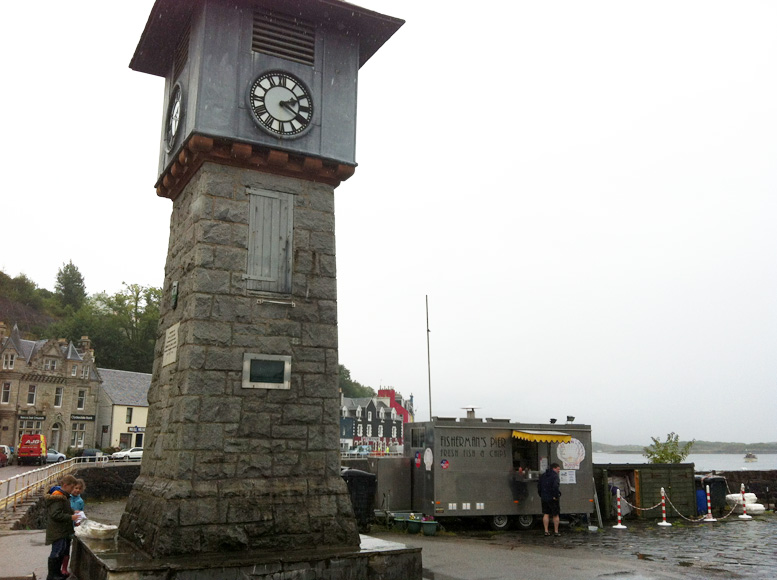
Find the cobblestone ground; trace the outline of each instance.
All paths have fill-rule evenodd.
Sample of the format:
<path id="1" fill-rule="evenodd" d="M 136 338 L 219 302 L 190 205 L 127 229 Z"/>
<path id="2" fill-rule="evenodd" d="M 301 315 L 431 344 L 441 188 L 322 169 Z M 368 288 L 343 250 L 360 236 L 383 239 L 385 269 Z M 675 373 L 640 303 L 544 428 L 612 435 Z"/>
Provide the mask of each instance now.
<path id="1" fill-rule="evenodd" d="M 474 529 L 470 526 L 453 523 L 447 527 L 453 533 L 487 539 L 491 542 L 510 545 L 549 545 L 568 550 L 592 550 L 614 556 L 666 562 L 713 578 L 774 580 L 777 576 L 777 515 L 769 512 L 750 521 L 738 520 L 735 515 L 715 523 L 694 523 L 672 520 L 672 527 L 659 527 L 655 521 L 626 521 L 627 530 L 612 529 L 613 522 L 609 522 L 597 532 L 591 532 L 583 528 L 562 528 L 562 537 L 546 538 L 539 527 L 527 532 L 517 531 L 494 533 Z"/>

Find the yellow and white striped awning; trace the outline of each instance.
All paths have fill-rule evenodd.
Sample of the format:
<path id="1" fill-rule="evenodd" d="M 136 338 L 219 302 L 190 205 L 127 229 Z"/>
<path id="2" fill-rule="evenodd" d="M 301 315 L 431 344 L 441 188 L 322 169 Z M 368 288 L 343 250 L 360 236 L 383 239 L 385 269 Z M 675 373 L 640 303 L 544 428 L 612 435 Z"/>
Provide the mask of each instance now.
<path id="1" fill-rule="evenodd" d="M 556 431 L 521 430 L 513 430 L 511 437 L 534 442 L 544 442 L 567 443 L 571 442 L 571 435 L 562 432 Z"/>

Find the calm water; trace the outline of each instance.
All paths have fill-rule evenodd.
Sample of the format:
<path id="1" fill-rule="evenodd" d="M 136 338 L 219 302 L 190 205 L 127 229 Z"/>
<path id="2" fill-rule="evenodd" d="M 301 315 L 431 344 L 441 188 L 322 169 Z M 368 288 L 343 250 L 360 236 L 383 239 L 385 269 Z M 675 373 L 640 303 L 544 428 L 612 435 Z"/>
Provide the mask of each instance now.
<path id="1" fill-rule="evenodd" d="M 730 471 L 749 470 L 753 471 L 768 470 L 777 470 L 777 454 L 759 454 L 757 462 L 747 463 L 743 460 L 745 454 L 690 454 L 685 462 L 695 464 L 695 470 L 699 472 L 712 470 L 719 471 Z M 597 453 L 593 452 L 593 463 L 646 463 L 647 459 L 640 454 Z"/>

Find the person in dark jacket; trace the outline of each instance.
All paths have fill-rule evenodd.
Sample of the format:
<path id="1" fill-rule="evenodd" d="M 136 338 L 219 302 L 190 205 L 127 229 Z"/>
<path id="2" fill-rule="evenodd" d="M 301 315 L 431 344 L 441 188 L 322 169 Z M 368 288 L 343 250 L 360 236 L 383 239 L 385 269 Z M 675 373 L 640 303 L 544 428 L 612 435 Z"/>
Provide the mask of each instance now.
<path id="1" fill-rule="evenodd" d="M 560 466 L 556 463 L 552 463 L 545 473 L 540 477 L 538 491 L 541 498 L 544 531 L 546 536 L 550 536 L 549 525 L 551 518 L 553 522 L 555 536 L 560 536 L 559 530 L 560 510 L 560 476 L 559 478 Z"/>
<path id="2" fill-rule="evenodd" d="M 45 498 L 48 520 L 46 528 L 45 544 L 52 546 L 48 561 L 48 574 L 46 580 L 63 580 L 69 576 L 61 574 L 61 569 L 65 556 L 69 555 L 71 540 L 74 534 L 74 521 L 78 519 L 70 505 L 70 495 L 77 483 L 76 478 L 71 475 L 65 475 L 59 485 L 51 488 Z"/>

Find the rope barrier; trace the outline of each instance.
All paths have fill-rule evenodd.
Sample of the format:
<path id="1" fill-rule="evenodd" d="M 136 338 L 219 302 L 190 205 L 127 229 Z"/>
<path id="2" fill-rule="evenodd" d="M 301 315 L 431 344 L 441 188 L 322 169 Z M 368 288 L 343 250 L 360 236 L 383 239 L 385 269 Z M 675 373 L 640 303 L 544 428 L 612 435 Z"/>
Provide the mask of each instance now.
<path id="1" fill-rule="evenodd" d="M 644 508 L 636 506 L 633 505 L 626 500 L 624 498 L 623 502 L 630 507 L 635 510 L 644 511 L 649 511 L 657 508 L 661 506 L 661 502 L 660 501 L 655 505 L 648 508 Z"/>
<path id="2" fill-rule="evenodd" d="M 701 521 L 707 516 L 701 516 L 700 518 L 694 519 L 686 517 L 677 509 L 671 501 L 671 498 L 667 495 L 666 498 L 669 502 L 670 505 L 677 515 L 683 519 L 690 522 L 696 523 Z"/>
<path id="3" fill-rule="evenodd" d="M 682 514 L 672 502 L 670 497 L 666 493 L 663 487 L 661 489 L 661 500 L 653 506 L 645 508 L 633 505 L 620 495 L 620 489 L 616 489 L 617 495 L 617 507 L 618 525 L 612 527 L 619 529 L 626 529 L 627 527 L 622 524 L 622 518 L 621 501 L 625 504 L 635 511 L 646 512 L 661 507 L 662 521 L 657 525 L 664 526 L 670 526 L 673 525 L 666 520 L 666 502 L 668 502 L 674 512 L 681 518 L 686 521 L 694 523 L 705 522 L 714 522 L 728 518 L 736 511 L 738 505 L 734 505 L 728 513 L 716 519 L 712 516 L 711 499 L 708 484 L 705 489 L 707 502 L 707 513 L 697 518 L 687 517 Z M 743 509 L 743 515 L 739 515 L 739 519 L 748 520 L 753 518 L 746 513 L 744 484 L 741 484 L 741 489 Z"/>

